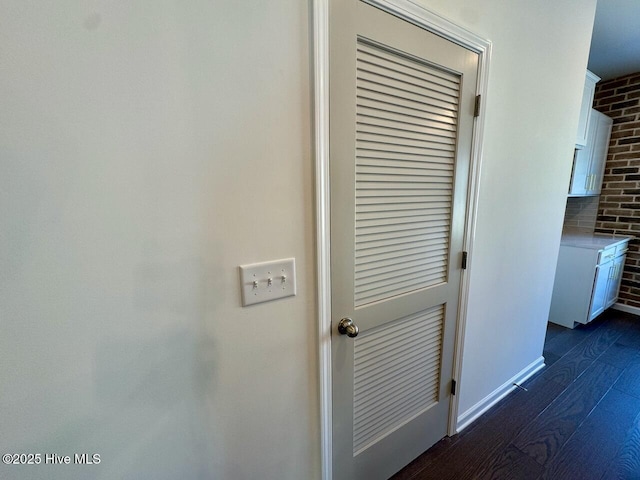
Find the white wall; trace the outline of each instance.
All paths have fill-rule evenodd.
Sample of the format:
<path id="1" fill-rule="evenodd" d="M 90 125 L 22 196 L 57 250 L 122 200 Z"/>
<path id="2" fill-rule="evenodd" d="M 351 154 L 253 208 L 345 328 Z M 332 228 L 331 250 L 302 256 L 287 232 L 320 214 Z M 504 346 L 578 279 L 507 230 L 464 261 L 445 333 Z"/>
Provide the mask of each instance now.
<path id="1" fill-rule="evenodd" d="M 85 0 L 33 2 L 6 0 L 0 4 L 0 93 L 2 100 L 0 128 L 0 452 L 99 453 L 103 460 L 97 467 L 0 467 L 1 478 L 120 478 L 311 479 L 319 477 L 319 451 L 316 344 L 309 5 L 301 0 L 104 2 Z M 472 277 L 461 399 L 461 413 L 541 354 L 570 168 L 570 157 L 595 1 L 422 0 L 425 5 L 495 42 L 487 111 L 486 141 Z M 296 256 L 299 296 L 245 309 L 239 305 L 238 264 Z"/>
<path id="2" fill-rule="evenodd" d="M 551 296 L 569 180 L 578 117 L 596 1 L 490 0 L 421 0 L 420 3 L 494 43 L 486 107 L 485 141 L 474 249 L 470 262 L 471 271 L 470 292 L 461 384 L 459 411 L 461 417 L 488 395 L 541 356 Z"/>
<path id="3" fill-rule="evenodd" d="M 296 479 L 313 478 L 319 469 L 312 169 L 309 6 L 300 0 L 258 1 L 81 1 L 31 2 L 7 0 L 0 3 L 0 89 L 2 101 L 0 120 L 0 452 L 100 453 L 102 464 L 92 467 L 0 467 L 0 478 Z M 295 256 L 299 296 L 249 308 L 240 307 L 238 264 Z"/>

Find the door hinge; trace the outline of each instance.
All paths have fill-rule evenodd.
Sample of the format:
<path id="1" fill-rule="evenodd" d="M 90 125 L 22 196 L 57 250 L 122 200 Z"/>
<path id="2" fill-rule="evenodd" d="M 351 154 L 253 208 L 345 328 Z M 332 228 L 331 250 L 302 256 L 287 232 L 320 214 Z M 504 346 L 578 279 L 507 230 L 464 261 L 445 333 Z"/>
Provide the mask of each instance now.
<path id="1" fill-rule="evenodd" d="M 462 259 L 461 268 L 466 270 L 467 268 L 468 253 L 467 251 L 463 251 L 462 254 Z"/>
<path id="2" fill-rule="evenodd" d="M 477 95 L 475 98 L 474 113 L 474 117 L 478 117 L 480 113 L 481 97 L 481 95 Z"/>
<path id="3" fill-rule="evenodd" d="M 451 384 L 451 395 L 456 395 L 456 387 L 457 383 L 456 383 L 455 379 L 452 379 Z"/>

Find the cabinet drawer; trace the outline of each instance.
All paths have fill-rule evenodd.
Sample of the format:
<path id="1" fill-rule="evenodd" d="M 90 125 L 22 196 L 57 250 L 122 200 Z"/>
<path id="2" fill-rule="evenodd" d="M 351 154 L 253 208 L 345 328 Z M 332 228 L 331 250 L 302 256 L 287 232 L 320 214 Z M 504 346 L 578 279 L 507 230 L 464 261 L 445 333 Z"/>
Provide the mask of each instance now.
<path id="1" fill-rule="evenodd" d="M 628 251 L 628 241 L 625 241 L 616 245 L 610 246 L 600 251 L 598 258 L 598 266 L 608 262 L 617 257 L 624 254 Z"/>
<path id="2" fill-rule="evenodd" d="M 616 251 L 616 256 L 619 256 L 627 252 L 628 250 L 628 242 L 625 242 L 618 245 L 617 244 Z"/>
<path id="3" fill-rule="evenodd" d="M 601 265 L 610 261 L 616 256 L 616 247 L 615 245 L 606 248 L 599 252 L 598 261 L 598 265 Z"/>

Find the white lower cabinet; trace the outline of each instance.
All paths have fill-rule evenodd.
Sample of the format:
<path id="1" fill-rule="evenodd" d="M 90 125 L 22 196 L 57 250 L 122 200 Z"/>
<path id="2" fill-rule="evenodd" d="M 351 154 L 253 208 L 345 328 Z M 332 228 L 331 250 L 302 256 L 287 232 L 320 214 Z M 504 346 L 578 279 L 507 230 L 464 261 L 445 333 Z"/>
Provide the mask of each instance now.
<path id="1" fill-rule="evenodd" d="M 617 301 L 628 244 L 629 238 L 591 235 L 573 235 L 563 239 L 560 249 L 551 305 L 549 321 L 572 329 L 578 324 L 585 324 L 594 319 Z"/>

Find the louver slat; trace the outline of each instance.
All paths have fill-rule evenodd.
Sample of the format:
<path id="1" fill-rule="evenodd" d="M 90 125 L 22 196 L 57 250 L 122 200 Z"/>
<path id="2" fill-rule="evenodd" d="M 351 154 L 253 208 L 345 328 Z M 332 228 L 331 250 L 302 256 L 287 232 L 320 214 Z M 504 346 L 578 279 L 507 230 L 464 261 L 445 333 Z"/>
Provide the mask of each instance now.
<path id="1" fill-rule="evenodd" d="M 411 228 L 407 229 L 403 229 L 384 231 L 373 231 L 368 234 L 362 234 L 358 240 L 361 248 L 366 248 L 372 246 L 371 242 L 378 242 L 375 246 L 385 246 L 387 241 L 391 244 L 401 239 L 406 239 L 415 236 L 420 239 L 433 238 L 439 238 L 443 236 L 443 231 L 446 236 L 446 232 L 443 228 L 439 232 L 435 229 L 417 228 Z"/>
<path id="2" fill-rule="evenodd" d="M 420 61 L 409 61 L 404 57 L 400 57 L 396 53 L 377 48 L 359 40 L 358 45 L 358 50 L 360 53 L 360 58 L 363 63 L 367 62 L 387 67 L 392 70 L 403 72 L 411 76 L 417 76 L 418 78 L 427 79 L 433 84 L 439 85 L 443 88 L 449 88 L 456 89 L 459 82 L 458 78 L 450 75 L 449 73 L 432 67 Z M 374 61 L 370 60 L 373 58 L 377 59 Z"/>
<path id="3" fill-rule="evenodd" d="M 446 282 L 453 185 L 460 81 L 458 76 L 417 61 L 410 57 L 387 51 L 359 39 L 357 53 L 356 157 L 355 303 L 358 307 L 412 291 Z"/>
<path id="4" fill-rule="evenodd" d="M 354 354 L 354 456 L 369 446 L 437 403 L 439 391 L 439 376 L 444 306 L 439 305 L 428 310 L 417 313 L 365 333 L 355 339 Z"/>

